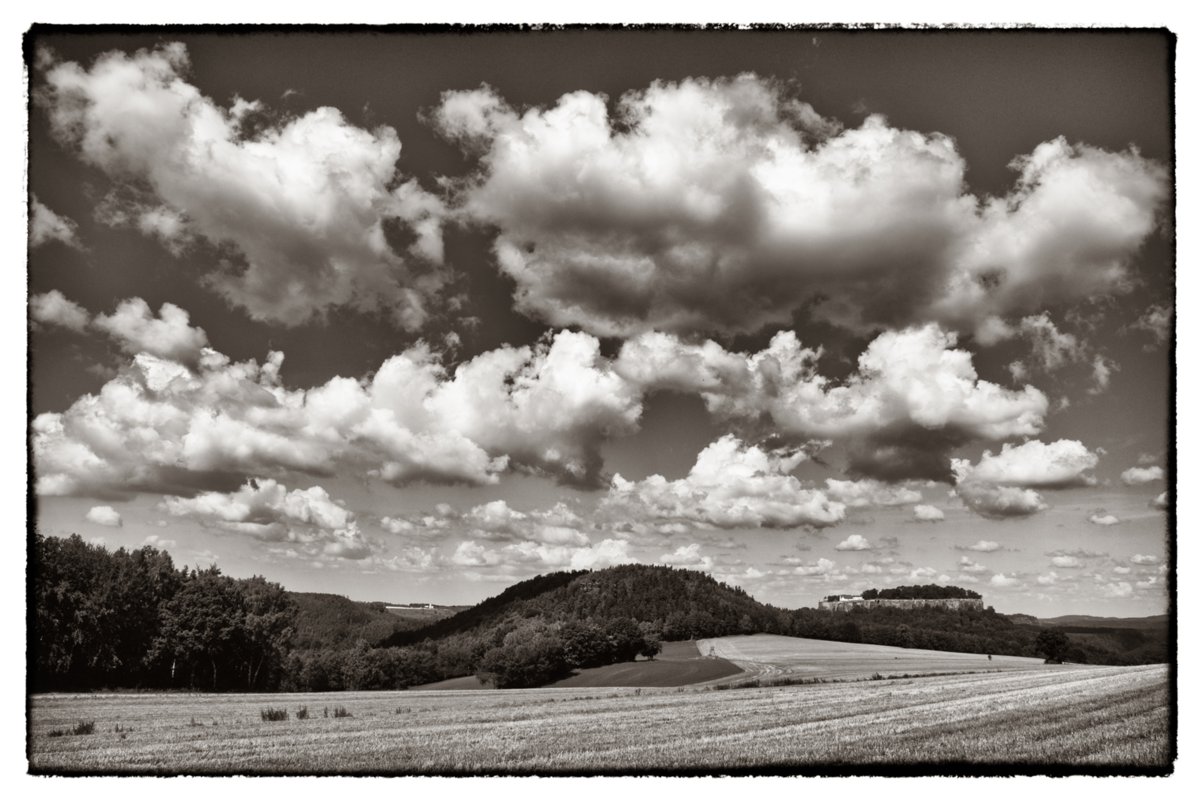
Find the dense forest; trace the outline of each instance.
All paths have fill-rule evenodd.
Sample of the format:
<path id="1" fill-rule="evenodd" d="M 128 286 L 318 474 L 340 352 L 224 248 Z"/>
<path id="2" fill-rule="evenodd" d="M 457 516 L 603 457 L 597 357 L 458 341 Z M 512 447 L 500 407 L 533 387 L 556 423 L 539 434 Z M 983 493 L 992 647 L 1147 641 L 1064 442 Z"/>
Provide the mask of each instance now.
<path id="1" fill-rule="evenodd" d="M 439 619 L 435 613 L 420 618 L 392 615 L 380 604 L 359 603 L 337 596 L 290 592 L 259 577 L 234 580 L 215 568 L 177 570 L 168 554 L 151 547 L 111 552 L 74 536 L 63 539 L 35 534 L 30 604 L 31 688 L 35 691 L 110 688 L 171 688 L 228 691 L 397 689 L 470 674 L 499 687 L 534 686 L 558 680 L 576 669 L 654 656 L 664 641 L 759 633 L 965 652 L 1035 656 L 1101 664 L 1139 664 L 1166 660 L 1165 637 L 1145 631 L 1069 628 L 1048 650 L 1042 628 L 1019 623 L 993 611 L 861 609 L 839 614 L 815 609 L 786 610 L 760 603 L 739 588 L 720 583 L 707 574 L 661 566 L 626 565 L 595 571 L 559 572 L 532 578 L 461 612 Z M 885 592 L 927 589 L 909 586 Z"/>
<path id="2" fill-rule="evenodd" d="M 861 596 L 865 599 L 981 599 L 981 595 L 974 591 L 951 585 L 941 585 L 930 584 L 926 585 L 903 586 L 881 589 L 868 589 L 863 591 Z"/>

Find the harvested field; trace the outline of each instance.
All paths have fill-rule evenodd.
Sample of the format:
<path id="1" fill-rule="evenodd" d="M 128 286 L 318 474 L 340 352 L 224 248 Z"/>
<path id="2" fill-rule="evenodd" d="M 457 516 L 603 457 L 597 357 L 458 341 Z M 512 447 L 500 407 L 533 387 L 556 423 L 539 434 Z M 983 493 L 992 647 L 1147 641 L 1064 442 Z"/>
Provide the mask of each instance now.
<path id="1" fill-rule="evenodd" d="M 564 679 L 549 685 L 549 688 L 630 686 L 635 687 L 667 687 L 691 685 L 739 675 L 744 671 L 737 665 L 724 659 L 701 655 L 697 643 L 692 641 L 664 642 L 662 651 L 654 660 L 646 661 L 625 662 L 582 670 Z"/>
<path id="2" fill-rule="evenodd" d="M 977 674 L 716 691 L 712 688 L 508 690 L 248 695 L 165 694 L 41 695 L 32 697 L 32 770 L 39 771 L 228 773 L 465 772 L 570 773 L 616 771 L 729 771 L 758 768 L 793 769 L 919 764 L 1166 767 L 1170 761 L 1168 667 L 1153 665 L 1127 668 L 1055 666 Z M 49 735 L 87 721 L 96 723 L 93 735 Z M 263 722 L 263 710 L 288 709 L 287 721 Z M 309 719 L 295 719 L 301 706 L 308 706 Z M 335 718 L 335 707 L 343 707 L 351 716 Z"/>
<path id="3" fill-rule="evenodd" d="M 867 679 L 876 674 L 884 676 L 906 674 L 952 673 L 1041 669 L 1047 666 L 1038 658 L 995 655 L 990 661 L 987 655 L 873 645 L 760 634 L 747 636 L 734 636 L 700 640 L 697 644 L 702 653 L 731 661 L 745 671 L 746 675 L 732 680 L 753 679 L 768 683 L 774 678 L 785 676 L 829 680 L 848 680 Z"/>

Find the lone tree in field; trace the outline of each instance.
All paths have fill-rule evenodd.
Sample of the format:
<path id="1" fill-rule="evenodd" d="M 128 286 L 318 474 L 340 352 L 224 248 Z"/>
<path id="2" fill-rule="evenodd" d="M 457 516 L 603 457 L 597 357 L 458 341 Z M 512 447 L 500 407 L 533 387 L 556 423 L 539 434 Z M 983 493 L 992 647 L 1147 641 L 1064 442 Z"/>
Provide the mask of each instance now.
<path id="1" fill-rule="evenodd" d="M 1040 653 L 1044 654 L 1047 662 L 1061 663 L 1071 642 L 1066 633 L 1060 630 L 1044 630 L 1036 637 L 1035 650 Z"/>

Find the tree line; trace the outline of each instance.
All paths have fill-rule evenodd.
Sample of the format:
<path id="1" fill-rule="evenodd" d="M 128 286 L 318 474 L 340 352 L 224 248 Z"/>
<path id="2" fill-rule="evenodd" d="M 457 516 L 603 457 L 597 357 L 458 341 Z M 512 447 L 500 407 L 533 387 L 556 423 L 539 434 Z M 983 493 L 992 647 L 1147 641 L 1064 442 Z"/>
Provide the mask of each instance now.
<path id="1" fill-rule="evenodd" d="M 928 584 L 929 585 L 914 585 L 880 589 L 867 589 L 862 592 L 862 598 L 867 599 L 979 599 L 983 597 L 977 592 L 956 586 Z"/>
<path id="2" fill-rule="evenodd" d="M 73 535 L 65 539 L 34 534 L 31 594 L 31 685 L 34 690 L 134 687 L 269 690 L 278 688 L 295 622 L 295 605 L 282 587 L 259 576 L 238 580 L 222 574 L 218 568 L 176 570 L 169 554 L 148 545 L 140 549 L 109 551 Z"/>

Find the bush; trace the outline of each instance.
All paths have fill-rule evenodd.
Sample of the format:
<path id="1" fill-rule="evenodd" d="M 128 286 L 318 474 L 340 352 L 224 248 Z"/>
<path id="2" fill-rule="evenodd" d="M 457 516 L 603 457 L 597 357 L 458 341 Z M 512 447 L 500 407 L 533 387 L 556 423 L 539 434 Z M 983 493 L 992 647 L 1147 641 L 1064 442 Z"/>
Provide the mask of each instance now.
<path id="1" fill-rule="evenodd" d="M 307 706 L 302 706 L 297 709 L 296 714 L 296 720 L 305 720 L 309 718 L 309 711 Z"/>
<path id="2" fill-rule="evenodd" d="M 286 721 L 289 716 L 287 709 L 266 708 L 260 712 L 261 717 L 263 722 Z"/>
<path id="3" fill-rule="evenodd" d="M 58 729 L 47 732 L 49 737 L 62 737 L 68 735 L 89 735 L 94 733 L 95 727 L 94 721 L 85 722 L 81 721 L 71 730 Z"/>
<path id="4" fill-rule="evenodd" d="M 353 717 L 352 713 L 343 707 L 339 706 L 334 708 L 333 716 L 337 718 Z"/>

